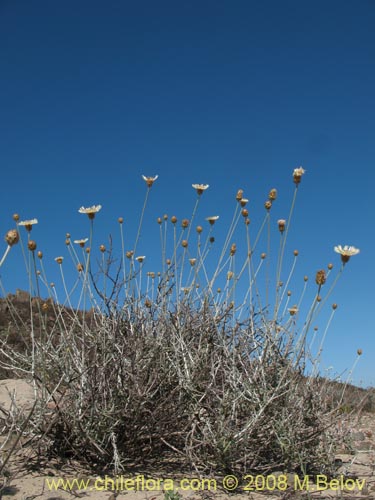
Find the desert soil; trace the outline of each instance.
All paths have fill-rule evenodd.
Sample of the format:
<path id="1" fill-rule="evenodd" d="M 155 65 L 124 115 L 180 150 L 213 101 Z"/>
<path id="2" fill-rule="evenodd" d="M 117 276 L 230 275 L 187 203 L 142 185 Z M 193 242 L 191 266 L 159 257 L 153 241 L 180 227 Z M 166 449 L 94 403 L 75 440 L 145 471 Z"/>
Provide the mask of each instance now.
<path id="1" fill-rule="evenodd" d="M 9 500 L 63 500 L 67 499 L 104 500 L 162 500 L 165 496 L 162 485 L 158 483 L 162 478 L 167 479 L 164 483 L 164 488 L 179 487 L 180 498 L 195 500 L 225 499 L 238 500 L 265 500 L 280 499 L 284 500 L 305 498 L 318 499 L 340 498 L 348 500 L 361 499 L 375 499 L 375 414 L 364 414 L 350 422 L 350 447 L 343 447 L 337 455 L 338 473 L 338 483 L 329 483 L 324 476 L 318 482 L 316 478 L 308 483 L 291 475 L 287 476 L 288 485 L 286 489 L 283 480 L 274 476 L 268 478 L 269 490 L 259 491 L 243 491 L 247 484 L 251 489 L 250 478 L 243 482 L 235 492 L 224 491 L 222 487 L 222 478 L 211 478 L 211 483 L 201 484 L 197 475 L 185 478 L 176 473 L 174 477 L 161 474 L 148 476 L 148 484 L 139 476 L 118 478 L 118 485 L 124 485 L 126 478 L 130 480 L 127 484 L 128 490 L 115 494 L 111 488 L 110 477 L 105 485 L 104 478 L 88 476 L 72 466 L 59 469 L 51 463 L 34 471 L 30 466 L 33 451 L 19 444 L 5 468 L 6 473 L 2 480 L 3 487 L 0 495 L 0 499 Z M 0 381 L 0 405 L 1 413 L 9 411 L 12 404 L 16 403 L 17 407 L 26 411 L 31 408 L 34 394 L 32 386 L 25 381 L 8 379 Z M 77 487 L 52 489 L 52 480 L 78 478 L 88 482 L 87 487 L 82 489 Z M 1 450 L 3 461 L 13 443 L 3 441 Z M 181 480 L 195 478 L 191 485 Z M 278 480 L 281 487 L 271 490 Z M 262 478 L 258 478 L 258 486 L 262 487 Z M 138 485 L 138 491 L 130 490 Z"/>

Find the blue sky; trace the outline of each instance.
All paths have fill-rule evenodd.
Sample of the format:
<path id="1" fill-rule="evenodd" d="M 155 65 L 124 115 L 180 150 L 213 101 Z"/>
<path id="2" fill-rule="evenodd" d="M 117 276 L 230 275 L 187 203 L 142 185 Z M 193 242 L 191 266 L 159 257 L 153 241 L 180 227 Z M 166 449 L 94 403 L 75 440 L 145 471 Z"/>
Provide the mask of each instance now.
<path id="1" fill-rule="evenodd" d="M 325 366 L 333 366 L 333 373 L 341 373 L 352 366 L 359 346 L 365 351 L 352 376 L 356 384 L 375 385 L 373 362 L 375 350 L 373 318 L 375 269 L 374 262 L 373 201 L 375 142 L 375 36 L 375 3 L 371 1 L 241 1 L 139 2 L 121 1 L 39 2 L 1 0 L 0 5 L 0 156 L 2 189 L 0 200 L 1 227 L 4 233 L 14 225 L 11 214 L 18 212 L 22 219 L 38 218 L 39 224 L 32 230 L 53 280 L 59 281 L 54 257 L 67 254 L 64 234 L 69 231 L 74 239 L 88 236 L 88 220 L 77 212 L 79 207 L 102 203 L 103 207 L 95 222 L 96 244 L 107 243 L 109 233 L 118 245 L 117 216 L 124 216 L 126 238 L 134 239 L 146 189 L 140 175 L 160 175 L 151 192 L 138 251 L 146 255 L 154 251 L 158 230 L 154 219 L 164 213 L 189 218 L 196 198 L 190 183 L 210 183 L 197 215 L 197 222 L 209 215 L 220 214 L 220 221 L 215 228 L 217 241 L 225 236 L 235 204 L 234 196 L 238 188 L 244 188 L 255 233 L 264 215 L 263 204 L 271 187 L 278 188 L 279 197 L 272 209 L 273 237 L 277 242 L 276 219 L 287 218 L 294 187 L 291 176 L 293 169 L 302 165 L 307 171 L 300 188 L 290 231 L 290 251 L 297 247 L 301 253 L 295 279 L 307 274 L 313 278 L 316 271 L 333 261 L 336 271 L 341 263 L 332 246 L 339 244 L 357 245 L 362 251 L 348 263 L 331 299 L 340 304 L 328 334 L 323 357 Z M 8 291 L 27 287 L 20 247 L 13 249 L 0 273 Z"/>

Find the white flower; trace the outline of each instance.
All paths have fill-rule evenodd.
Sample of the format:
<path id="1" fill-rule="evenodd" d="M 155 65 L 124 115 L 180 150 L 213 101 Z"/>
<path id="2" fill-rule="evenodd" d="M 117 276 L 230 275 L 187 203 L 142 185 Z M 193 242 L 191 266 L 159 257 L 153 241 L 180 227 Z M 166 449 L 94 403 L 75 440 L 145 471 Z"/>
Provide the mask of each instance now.
<path id="1" fill-rule="evenodd" d="M 58 264 L 62 264 L 63 260 L 63 258 L 64 257 L 61 256 L 57 257 L 54 259 Z"/>
<path id="2" fill-rule="evenodd" d="M 141 263 L 143 262 L 146 257 L 147 256 L 138 256 L 134 259 Z"/>
<path id="3" fill-rule="evenodd" d="M 296 305 L 290 308 L 288 308 L 288 310 L 291 316 L 292 316 L 298 313 L 298 308 Z"/>
<path id="4" fill-rule="evenodd" d="M 192 184 L 192 187 L 196 190 L 198 195 L 201 195 L 207 188 L 208 190 L 209 185 L 207 184 Z"/>
<path id="5" fill-rule="evenodd" d="M 302 176 L 306 171 L 301 167 L 297 168 L 295 168 L 293 172 L 293 176 Z"/>
<path id="6" fill-rule="evenodd" d="M 351 256 L 357 255 L 361 251 L 354 246 L 350 246 L 346 245 L 343 247 L 340 245 L 334 247 L 335 252 L 340 254 L 342 262 L 345 263 L 349 260 Z"/>
<path id="7" fill-rule="evenodd" d="M 212 226 L 219 218 L 219 216 L 209 216 L 211 217 L 207 217 L 205 220 L 209 222 Z"/>
<path id="8" fill-rule="evenodd" d="M 102 207 L 101 205 L 94 205 L 92 206 L 87 208 L 83 207 L 81 207 L 78 211 L 83 214 L 87 214 L 90 219 L 92 219 L 94 218 L 96 213 L 100 211 Z"/>
<path id="9" fill-rule="evenodd" d="M 88 238 L 83 238 L 85 239 L 74 240 L 74 243 L 80 245 L 82 248 L 88 240 Z"/>
<path id="10" fill-rule="evenodd" d="M 150 188 L 157 179 L 158 177 L 158 175 L 155 175 L 154 177 L 142 175 L 143 180 L 144 180 L 149 188 Z"/>
<path id="11" fill-rule="evenodd" d="M 34 219 L 22 221 L 18 222 L 18 225 L 21 226 L 25 226 L 26 230 L 31 231 L 33 225 L 37 224 L 38 222 L 38 221 L 35 217 Z"/>

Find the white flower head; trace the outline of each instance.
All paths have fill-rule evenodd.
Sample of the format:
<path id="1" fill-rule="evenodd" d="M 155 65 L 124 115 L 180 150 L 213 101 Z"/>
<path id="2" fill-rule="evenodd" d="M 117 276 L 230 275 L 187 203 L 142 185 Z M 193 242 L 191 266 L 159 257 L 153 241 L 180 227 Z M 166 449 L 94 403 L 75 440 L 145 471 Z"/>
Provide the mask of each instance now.
<path id="1" fill-rule="evenodd" d="M 217 216 L 212 216 L 206 217 L 206 221 L 208 221 L 212 226 L 219 218 L 219 216 L 215 215 Z"/>
<path id="2" fill-rule="evenodd" d="M 154 182 L 158 179 L 158 175 L 153 176 L 155 177 L 142 175 L 143 180 L 144 180 L 149 188 L 151 188 Z"/>
<path id="3" fill-rule="evenodd" d="M 31 231 L 33 225 L 38 224 L 38 220 L 35 218 L 33 219 L 27 220 L 18 222 L 19 227 L 20 226 L 24 226 L 27 231 Z"/>
<path id="4" fill-rule="evenodd" d="M 297 185 L 301 182 L 302 175 L 306 173 L 306 170 L 301 167 L 294 169 L 293 174 L 294 183 Z"/>
<path id="5" fill-rule="evenodd" d="M 206 190 L 210 187 L 209 186 L 208 184 L 192 184 L 192 187 L 196 190 L 198 195 L 200 195 Z"/>
<path id="6" fill-rule="evenodd" d="M 351 257 L 360 253 L 360 250 L 353 246 L 351 246 L 345 245 L 344 247 L 340 245 L 334 247 L 335 252 L 340 254 L 341 255 L 341 259 L 344 264 L 349 261 L 350 257 Z"/>
<path id="7" fill-rule="evenodd" d="M 74 243 L 80 245 L 82 248 L 88 240 L 88 238 L 83 238 L 85 239 L 74 240 Z"/>
<path id="8" fill-rule="evenodd" d="M 85 208 L 86 207 L 81 207 L 78 211 L 83 214 L 87 214 L 90 219 L 92 219 L 94 218 L 96 213 L 100 211 L 102 207 L 101 205 L 93 205 L 93 206 Z"/>
<path id="9" fill-rule="evenodd" d="M 141 263 L 145 260 L 146 256 L 138 256 L 134 259 L 136 260 L 140 263 Z"/>

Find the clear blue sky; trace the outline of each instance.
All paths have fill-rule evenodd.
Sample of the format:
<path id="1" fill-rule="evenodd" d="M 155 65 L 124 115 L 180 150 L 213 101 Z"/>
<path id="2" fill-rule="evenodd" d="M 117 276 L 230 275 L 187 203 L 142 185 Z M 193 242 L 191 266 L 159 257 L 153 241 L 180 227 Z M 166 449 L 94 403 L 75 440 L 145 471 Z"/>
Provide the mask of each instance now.
<path id="1" fill-rule="evenodd" d="M 210 183 L 197 216 L 221 215 L 216 231 L 217 241 L 225 234 L 234 206 L 234 196 L 238 188 L 244 188 L 254 228 L 264 216 L 263 204 L 270 188 L 277 188 L 280 196 L 272 209 L 272 221 L 287 217 L 293 191 L 292 170 L 301 165 L 307 170 L 300 188 L 290 236 L 290 249 L 299 248 L 301 258 L 295 276 L 313 275 L 332 261 L 338 270 L 341 258 L 333 252 L 333 245 L 356 245 L 362 252 L 350 260 L 331 299 L 340 304 L 328 334 L 323 360 L 337 374 L 352 366 L 358 346 L 365 351 L 354 373 L 354 382 L 375 385 L 374 273 L 375 97 L 375 1 L 338 0 L 303 2 L 296 0 L 242 1 L 88 1 L 40 2 L 0 0 L 0 158 L 1 172 L 0 221 L 3 234 L 14 225 L 11 216 L 16 211 L 25 219 L 36 217 L 40 223 L 32 230 L 54 280 L 59 280 L 53 257 L 67 254 L 64 235 L 69 230 L 73 239 L 88 236 L 88 220 L 77 212 L 78 207 L 101 203 L 103 207 L 95 222 L 97 243 L 106 243 L 109 233 L 118 241 L 117 216 L 123 216 L 129 240 L 134 236 L 146 190 L 140 174 L 158 175 L 145 216 L 145 227 L 154 228 L 142 233 L 139 253 L 150 254 L 154 248 L 155 217 L 166 213 L 189 218 L 196 197 L 190 183 Z M 0 273 L 8 291 L 27 287 L 20 247 L 13 249 Z"/>

